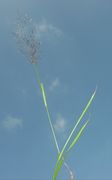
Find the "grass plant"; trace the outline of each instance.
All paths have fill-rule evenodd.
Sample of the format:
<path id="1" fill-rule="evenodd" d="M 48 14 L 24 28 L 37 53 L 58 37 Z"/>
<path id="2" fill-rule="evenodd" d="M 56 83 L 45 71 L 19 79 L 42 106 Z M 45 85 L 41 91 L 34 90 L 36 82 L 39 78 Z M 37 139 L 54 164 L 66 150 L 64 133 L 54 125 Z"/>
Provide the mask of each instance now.
<path id="1" fill-rule="evenodd" d="M 79 117 L 76 124 L 74 125 L 72 130 L 65 143 L 62 149 L 60 150 L 57 140 L 53 124 L 48 106 L 47 100 L 46 93 L 43 83 L 41 81 L 38 68 L 38 58 L 40 43 L 37 37 L 37 36 L 34 25 L 32 23 L 32 19 L 25 15 L 25 17 L 19 18 L 18 19 L 16 25 L 16 29 L 14 33 L 14 35 L 16 39 L 20 51 L 26 55 L 24 56 L 27 56 L 28 61 L 32 64 L 35 74 L 36 79 L 38 84 L 40 88 L 40 91 L 42 95 L 44 105 L 52 133 L 54 141 L 57 151 L 57 157 L 56 164 L 54 169 L 53 180 L 57 180 L 57 177 L 61 169 L 61 168 L 63 164 L 69 173 L 70 180 L 73 180 L 74 178 L 73 174 L 67 162 L 66 163 L 66 159 L 70 151 L 72 150 L 76 143 L 79 139 L 82 134 L 83 134 L 84 130 L 88 124 L 89 123 L 89 119 L 80 127 L 78 132 L 73 140 L 71 140 L 75 131 L 80 124 L 80 123 L 83 119 L 83 118 L 90 106 L 95 96 L 96 92 L 96 89 L 94 92 L 88 102 L 86 106 Z"/>

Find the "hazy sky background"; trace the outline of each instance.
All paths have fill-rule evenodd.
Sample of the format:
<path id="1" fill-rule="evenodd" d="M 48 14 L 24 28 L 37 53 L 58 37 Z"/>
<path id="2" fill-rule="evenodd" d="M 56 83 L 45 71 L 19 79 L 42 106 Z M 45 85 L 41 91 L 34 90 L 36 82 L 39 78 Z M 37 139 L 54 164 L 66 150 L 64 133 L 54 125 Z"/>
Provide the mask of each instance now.
<path id="1" fill-rule="evenodd" d="M 33 71 L 32 65 L 28 63 L 27 58 L 19 52 L 14 38 L 12 34 L 14 30 L 14 24 L 18 15 L 24 16 L 26 13 L 31 16 L 35 24 L 40 28 L 41 34 L 40 38 L 41 42 L 39 58 L 38 62 L 42 80 L 45 86 L 49 106 L 60 147 L 63 145 L 72 128 L 96 87 L 98 86 L 96 97 L 84 119 L 85 121 L 91 113 L 91 121 L 87 128 L 75 147 L 69 155 L 67 161 L 75 174 L 75 179 L 79 180 L 83 179 L 88 180 L 112 180 L 112 0 L 81 0 L 77 1 L 73 0 L 0 0 L 0 179 L 16 180 L 17 179 L 46 179 L 51 180 L 57 156 L 56 150 L 43 104 L 42 99 Z M 58 179 L 68 179 L 68 174 L 63 167 Z"/>

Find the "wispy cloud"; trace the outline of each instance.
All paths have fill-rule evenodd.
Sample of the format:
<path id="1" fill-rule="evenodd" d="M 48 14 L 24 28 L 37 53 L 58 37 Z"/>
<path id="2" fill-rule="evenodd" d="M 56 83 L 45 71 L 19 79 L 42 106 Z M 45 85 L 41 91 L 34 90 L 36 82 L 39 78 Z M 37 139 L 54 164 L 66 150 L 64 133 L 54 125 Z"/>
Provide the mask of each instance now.
<path id="1" fill-rule="evenodd" d="M 62 133 L 65 132 L 67 124 L 67 120 L 60 114 L 58 114 L 56 120 L 54 124 L 55 131 L 58 133 Z"/>
<path id="2" fill-rule="evenodd" d="M 52 91 L 60 85 L 60 82 L 58 78 L 55 78 L 51 83 L 49 87 L 49 90 Z"/>
<path id="3" fill-rule="evenodd" d="M 59 37 L 63 35 L 63 32 L 57 27 L 51 24 L 49 24 L 44 18 L 44 20 L 37 24 L 36 24 L 35 28 L 36 26 L 36 31 L 38 36 L 47 35 L 49 35 L 53 34 Z"/>
<path id="4" fill-rule="evenodd" d="M 23 126 L 23 120 L 20 118 L 16 118 L 11 116 L 7 116 L 2 122 L 2 127 L 7 130 L 8 130 L 19 129 L 17 128 L 21 129 Z"/>

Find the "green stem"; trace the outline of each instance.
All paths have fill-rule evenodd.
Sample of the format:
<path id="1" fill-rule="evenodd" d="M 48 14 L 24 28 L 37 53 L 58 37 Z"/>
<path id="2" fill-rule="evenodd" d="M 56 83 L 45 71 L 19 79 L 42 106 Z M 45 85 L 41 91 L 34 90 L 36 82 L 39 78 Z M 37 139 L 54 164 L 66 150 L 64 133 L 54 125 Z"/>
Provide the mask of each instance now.
<path id="1" fill-rule="evenodd" d="M 44 104 L 46 111 L 49 122 L 53 136 L 55 143 L 58 154 L 60 154 L 60 151 L 56 137 L 52 123 L 50 114 L 47 103 L 45 91 L 43 85 L 40 80 L 38 67 L 37 64 L 33 64 L 34 71 L 37 79 L 37 81 L 39 85 L 42 95 L 44 103 Z M 65 161 L 64 164 L 65 168 L 69 171 L 70 177 L 72 173 L 72 172 L 69 167 L 67 163 Z"/>
<path id="2" fill-rule="evenodd" d="M 44 103 L 44 104 L 46 111 L 49 122 L 52 132 L 56 147 L 56 148 L 58 152 L 59 154 L 59 151 L 60 153 L 59 148 L 56 137 L 53 126 L 51 120 L 51 118 L 47 103 L 46 98 L 46 97 L 43 85 L 40 80 L 39 75 L 38 66 L 34 64 L 33 65 L 36 76 L 40 89 L 42 93 L 42 95 L 44 98 L 43 97 Z"/>

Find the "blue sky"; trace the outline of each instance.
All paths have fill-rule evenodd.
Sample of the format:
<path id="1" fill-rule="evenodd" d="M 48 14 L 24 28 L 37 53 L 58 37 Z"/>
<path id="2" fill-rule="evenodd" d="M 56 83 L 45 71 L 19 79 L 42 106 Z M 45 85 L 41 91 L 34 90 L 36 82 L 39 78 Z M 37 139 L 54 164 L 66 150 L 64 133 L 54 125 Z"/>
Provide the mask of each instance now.
<path id="1" fill-rule="evenodd" d="M 18 51 L 18 47 L 12 34 L 16 18 L 20 13 L 22 17 L 27 13 L 32 17 L 33 21 L 37 27 L 38 33 L 40 33 L 40 39 L 41 43 L 38 63 L 42 81 L 45 86 L 49 107 L 53 120 L 53 122 L 60 148 L 62 147 L 74 124 L 88 101 L 96 86 L 98 86 L 96 97 L 85 118 L 85 121 L 91 113 L 91 120 L 89 125 L 85 132 L 69 155 L 67 160 L 77 179 L 95 180 L 112 179 L 112 89 L 112 1 L 97 0 L 85 1 L 81 0 L 77 1 L 69 0 L 28 0 L 0 0 L 0 79 L 0 179 L 52 179 L 53 172 L 57 156 L 55 145 L 52 136 L 43 104 L 41 94 L 38 87 L 33 70 L 32 65 L 28 63 L 27 58 Z M 63 167 L 58 179 L 68 179 L 68 174 Z"/>

